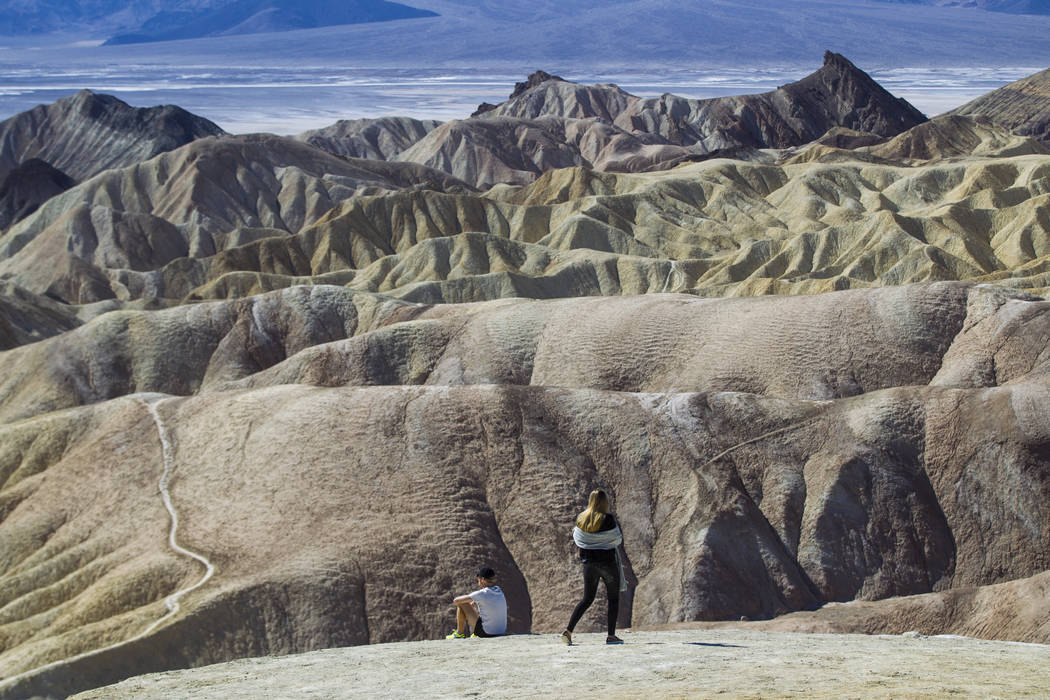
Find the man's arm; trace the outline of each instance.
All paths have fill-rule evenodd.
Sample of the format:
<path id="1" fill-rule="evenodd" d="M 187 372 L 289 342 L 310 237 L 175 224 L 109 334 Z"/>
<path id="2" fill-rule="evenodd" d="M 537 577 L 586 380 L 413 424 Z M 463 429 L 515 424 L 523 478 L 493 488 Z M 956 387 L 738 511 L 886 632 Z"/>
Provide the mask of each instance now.
<path id="1" fill-rule="evenodd" d="M 473 600 L 469 594 L 465 594 L 457 597 L 453 599 L 453 603 L 457 605 L 468 603 L 473 603 Z"/>

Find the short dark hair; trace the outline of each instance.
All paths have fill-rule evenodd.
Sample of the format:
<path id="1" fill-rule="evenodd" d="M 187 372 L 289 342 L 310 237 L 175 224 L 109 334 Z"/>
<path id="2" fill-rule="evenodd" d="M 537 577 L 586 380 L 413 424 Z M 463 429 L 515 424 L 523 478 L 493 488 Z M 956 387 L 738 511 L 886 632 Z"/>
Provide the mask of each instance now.
<path id="1" fill-rule="evenodd" d="M 478 568 L 476 572 L 476 576 L 481 578 L 490 579 L 495 579 L 495 571 L 491 567 L 487 566 L 483 566 Z"/>

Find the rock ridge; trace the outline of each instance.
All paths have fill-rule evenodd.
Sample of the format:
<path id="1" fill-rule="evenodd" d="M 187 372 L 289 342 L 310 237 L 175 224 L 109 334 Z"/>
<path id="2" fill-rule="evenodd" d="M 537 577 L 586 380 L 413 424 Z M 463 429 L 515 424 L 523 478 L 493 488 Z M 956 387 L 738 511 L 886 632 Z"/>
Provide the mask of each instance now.
<path id="1" fill-rule="evenodd" d="M 14 116 L 0 123 L 0 177 L 33 156 L 43 160 L 80 182 L 109 168 L 132 165 L 200 138 L 225 133 L 216 124 L 172 105 L 136 109 L 112 96 L 82 90 L 74 95 Z"/>

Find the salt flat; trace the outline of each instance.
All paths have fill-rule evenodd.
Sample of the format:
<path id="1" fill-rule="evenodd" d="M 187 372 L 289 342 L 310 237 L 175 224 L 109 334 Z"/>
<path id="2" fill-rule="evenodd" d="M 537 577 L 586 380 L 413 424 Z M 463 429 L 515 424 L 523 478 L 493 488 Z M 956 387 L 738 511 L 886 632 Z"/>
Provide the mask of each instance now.
<path id="1" fill-rule="evenodd" d="M 191 65 L 94 64 L 89 57 L 80 57 L 72 69 L 64 59 L 32 65 L 5 61 L 0 51 L 0 119 L 69 96 L 82 88 L 113 95 L 135 106 L 175 104 L 214 121 L 230 133 L 268 132 L 288 135 L 326 126 L 339 120 L 393 115 L 444 120 L 467 118 L 481 102 L 499 103 L 505 99 L 515 83 L 537 67 L 552 69 L 548 64 L 523 64 L 516 70 L 505 67 L 461 69 L 306 68 L 248 68 L 216 62 Z M 631 70 L 592 71 L 585 68 L 562 72 L 564 78 L 585 84 L 614 83 L 639 97 L 654 97 L 666 93 L 698 99 L 765 92 L 806 75 L 819 65 L 818 53 L 809 64 L 774 68 Z M 904 68 L 872 72 L 872 76 L 898 97 L 905 98 L 928 116 L 942 113 L 1046 66 L 1016 66 L 998 67 Z"/>

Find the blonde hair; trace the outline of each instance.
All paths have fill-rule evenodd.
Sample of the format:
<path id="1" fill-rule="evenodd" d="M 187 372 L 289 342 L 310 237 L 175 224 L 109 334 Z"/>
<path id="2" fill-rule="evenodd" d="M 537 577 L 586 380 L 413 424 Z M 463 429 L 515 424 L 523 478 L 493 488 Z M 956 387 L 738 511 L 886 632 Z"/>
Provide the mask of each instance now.
<path id="1" fill-rule="evenodd" d="M 576 517 L 576 525 L 579 529 L 590 533 L 597 532 L 601 526 L 605 515 L 610 511 L 610 503 L 607 495 L 602 489 L 595 489 L 590 493 L 587 508 Z"/>

